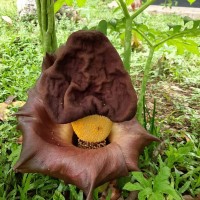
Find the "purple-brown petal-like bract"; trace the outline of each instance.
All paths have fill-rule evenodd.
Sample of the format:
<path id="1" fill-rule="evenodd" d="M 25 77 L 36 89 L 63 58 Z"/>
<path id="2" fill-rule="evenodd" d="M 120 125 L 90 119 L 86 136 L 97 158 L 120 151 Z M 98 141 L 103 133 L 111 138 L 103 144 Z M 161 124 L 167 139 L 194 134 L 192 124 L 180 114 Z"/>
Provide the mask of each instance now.
<path id="1" fill-rule="evenodd" d="M 73 184 L 84 191 L 87 196 L 87 200 L 92 200 L 92 192 L 95 187 L 119 177 L 128 175 L 128 171 L 138 170 L 138 157 L 144 147 L 153 141 L 158 141 L 158 139 L 147 133 L 145 129 L 138 123 L 134 117 L 136 110 L 136 95 L 128 75 L 124 69 L 120 58 L 116 51 L 109 41 L 102 33 L 95 31 L 78 31 L 70 36 L 66 44 L 59 49 L 54 55 L 46 55 L 43 62 L 43 68 L 42 73 L 34 88 L 29 91 L 29 96 L 26 103 L 17 114 L 19 124 L 19 128 L 23 134 L 22 152 L 18 161 L 14 167 L 15 171 L 24 173 L 31 172 L 41 173 L 62 179 L 67 183 Z M 104 147 L 97 149 L 83 149 L 76 147 L 73 143 L 73 131 L 70 122 L 91 114 L 97 114 L 106 116 L 114 122 L 113 127 L 108 139 L 109 144 Z"/>
<path id="2" fill-rule="evenodd" d="M 44 102 L 45 109 L 53 120 L 58 123 L 68 123 L 92 114 L 97 114 L 105 116 L 114 122 L 119 122 L 132 119 L 136 112 L 137 102 L 137 98 L 129 76 L 124 67 L 119 55 L 106 36 L 100 32 L 96 31 L 79 31 L 72 34 L 64 45 L 58 49 L 55 55 L 47 55 L 43 62 L 43 72 L 37 84 L 38 90 L 42 99 Z"/>

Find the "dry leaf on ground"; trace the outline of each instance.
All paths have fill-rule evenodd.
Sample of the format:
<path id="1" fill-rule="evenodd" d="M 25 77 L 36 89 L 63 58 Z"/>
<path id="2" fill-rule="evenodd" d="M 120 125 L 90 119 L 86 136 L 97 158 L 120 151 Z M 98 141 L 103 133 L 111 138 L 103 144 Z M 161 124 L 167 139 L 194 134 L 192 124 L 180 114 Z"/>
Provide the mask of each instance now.
<path id="1" fill-rule="evenodd" d="M 194 198 L 190 195 L 184 195 L 183 198 L 185 200 L 194 200 Z"/>
<path id="2" fill-rule="evenodd" d="M 12 21 L 10 17 L 6 16 L 2 16 L 2 19 L 7 23 L 10 25 L 12 25 Z"/>
<path id="3" fill-rule="evenodd" d="M 13 102 L 13 101 L 15 97 L 13 96 L 9 96 L 6 100 L 5 102 L 0 103 L 0 121 L 6 121 L 9 115 L 10 110 L 9 110 L 8 106 L 21 107 L 26 103 L 23 101 L 17 101 Z"/>
<path id="4" fill-rule="evenodd" d="M 6 111 L 9 104 L 5 103 L 0 103 L 0 121 L 5 121 L 6 117 Z"/>

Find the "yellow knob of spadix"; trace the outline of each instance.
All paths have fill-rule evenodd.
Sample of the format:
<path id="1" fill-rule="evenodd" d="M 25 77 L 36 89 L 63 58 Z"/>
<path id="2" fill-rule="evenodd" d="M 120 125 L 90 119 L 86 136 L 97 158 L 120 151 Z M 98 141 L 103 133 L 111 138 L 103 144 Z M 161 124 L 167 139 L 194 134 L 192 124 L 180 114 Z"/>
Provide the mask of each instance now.
<path id="1" fill-rule="evenodd" d="M 98 115 L 92 115 L 85 117 L 71 123 L 74 130 L 74 131 L 78 137 L 80 139 L 84 141 L 91 142 L 100 142 L 106 139 L 110 133 L 111 131 L 112 125 L 112 121 L 108 118 L 104 116 Z"/>

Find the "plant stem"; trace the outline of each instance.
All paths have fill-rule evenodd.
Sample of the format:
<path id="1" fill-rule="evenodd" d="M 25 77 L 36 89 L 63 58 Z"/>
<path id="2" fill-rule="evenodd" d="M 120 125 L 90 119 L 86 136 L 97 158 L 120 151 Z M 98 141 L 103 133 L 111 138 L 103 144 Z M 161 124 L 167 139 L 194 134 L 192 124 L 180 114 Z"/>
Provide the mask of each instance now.
<path id="1" fill-rule="evenodd" d="M 138 106 L 137 114 L 137 118 L 140 123 L 143 123 L 142 113 L 143 109 L 143 100 L 145 96 L 145 93 L 148 80 L 149 76 L 149 74 L 151 67 L 152 60 L 155 48 L 154 46 L 152 47 L 150 47 L 149 55 L 148 56 L 144 71 L 144 74 L 142 82 L 141 90 L 139 95 Z"/>
<path id="2" fill-rule="evenodd" d="M 57 41 L 55 29 L 54 7 L 54 0 L 36 0 L 37 9 L 38 19 L 39 24 L 40 28 L 41 40 L 43 48 L 44 53 L 53 53 L 57 48 Z"/>
<path id="3" fill-rule="evenodd" d="M 145 34 L 138 29 L 134 28 L 132 29 L 134 30 L 142 36 L 146 41 L 151 48 L 153 45 L 149 39 L 147 38 Z"/>
<path id="4" fill-rule="evenodd" d="M 131 18 L 134 19 L 136 17 L 142 12 L 149 6 L 154 2 L 157 0 L 150 0 L 148 1 L 142 5 L 139 9 L 135 11 L 133 15 L 131 15 Z"/>
<path id="5" fill-rule="evenodd" d="M 128 11 L 127 7 L 124 1 L 122 0 L 118 0 L 122 8 L 125 18 L 129 18 L 130 16 L 129 12 Z"/>
<path id="6" fill-rule="evenodd" d="M 150 0 L 148 1 L 144 4 L 136 11 L 135 11 L 133 15 L 131 17 L 128 11 L 127 7 L 124 1 L 122 0 L 118 0 L 122 8 L 124 14 L 125 20 L 125 32 L 124 49 L 124 57 L 123 61 L 125 68 L 126 69 L 128 73 L 130 73 L 130 69 L 131 55 L 131 50 L 132 32 L 132 27 L 133 19 L 137 16 L 150 5 L 157 0 Z M 149 42 L 148 40 L 147 42 Z"/>
<path id="7" fill-rule="evenodd" d="M 124 48 L 124 57 L 123 61 L 125 68 L 126 69 L 128 73 L 130 73 L 130 69 L 131 55 L 131 49 L 132 33 L 132 19 L 129 17 L 130 18 L 126 18 L 125 29 L 125 33 Z"/>
<path id="8" fill-rule="evenodd" d="M 36 0 L 37 12 L 37 16 L 40 29 L 40 37 L 42 38 L 43 33 L 42 35 L 42 28 L 41 30 L 42 25 L 41 18 L 41 5 L 40 0 Z"/>
<path id="9" fill-rule="evenodd" d="M 122 8 L 124 14 L 125 20 L 125 31 L 124 48 L 124 56 L 123 63 L 128 73 L 130 72 L 130 68 L 131 52 L 131 48 L 132 32 L 132 21 L 133 21 L 130 17 L 130 15 L 128 11 L 127 7 L 124 1 L 123 0 L 119 0 L 119 2 Z"/>

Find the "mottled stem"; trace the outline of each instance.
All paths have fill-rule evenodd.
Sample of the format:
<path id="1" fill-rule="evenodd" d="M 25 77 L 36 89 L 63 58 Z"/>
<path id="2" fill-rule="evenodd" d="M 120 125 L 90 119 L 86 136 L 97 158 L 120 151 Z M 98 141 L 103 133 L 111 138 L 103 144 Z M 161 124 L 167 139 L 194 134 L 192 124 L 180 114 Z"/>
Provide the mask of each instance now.
<path id="1" fill-rule="evenodd" d="M 37 9 L 38 19 L 39 24 L 40 28 L 41 40 L 43 48 L 44 53 L 54 53 L 57 48 L 57 41 L 55 29 L 55 25 L 54 6 L 54 0 L 36 0 Z"/>

